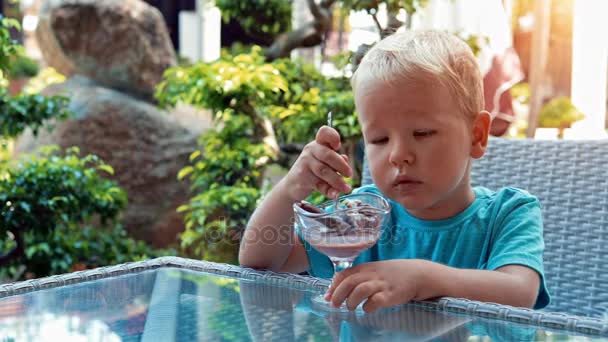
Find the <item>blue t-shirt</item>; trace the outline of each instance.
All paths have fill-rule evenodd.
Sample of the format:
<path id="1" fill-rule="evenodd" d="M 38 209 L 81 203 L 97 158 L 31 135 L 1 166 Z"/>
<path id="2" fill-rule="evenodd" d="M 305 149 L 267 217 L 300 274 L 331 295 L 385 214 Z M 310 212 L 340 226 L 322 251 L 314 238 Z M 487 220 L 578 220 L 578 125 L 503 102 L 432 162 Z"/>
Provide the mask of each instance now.
<path id="1" fill-rule="evenodd" d="M 384 227 L 378 243 L 358 256 L 354 261 L 354 265 L 366 262 L 396 259 L 423 259 L 462 269 L 494 270 L 507 265 L 523 265 L 537 271 L 542 280 L 534 309 L 539 309 L 548 305 L 550 301 L 544 278 L 543 257 L 544 246 L 540 205 L 538 199 L 525 191 L 510 187 L 494 192 L 482 187 L 474 187 L 475 201 L 466 209 L 452 218 L 441 220 L 422 220 L 412 216 L 399 204 L 385 197 L 375 185 L 368 185 L 355 190 L 354 193 L 367 192 L 375 193 L 386 198 L 392 206 L 390 218 Z M 333 274 L 333 267 L 328 257 L 315 250 L 305 241 L 297 230 L 307 252 L 310 265 L 308 273 L 319 278 L 331 278 Z"/>

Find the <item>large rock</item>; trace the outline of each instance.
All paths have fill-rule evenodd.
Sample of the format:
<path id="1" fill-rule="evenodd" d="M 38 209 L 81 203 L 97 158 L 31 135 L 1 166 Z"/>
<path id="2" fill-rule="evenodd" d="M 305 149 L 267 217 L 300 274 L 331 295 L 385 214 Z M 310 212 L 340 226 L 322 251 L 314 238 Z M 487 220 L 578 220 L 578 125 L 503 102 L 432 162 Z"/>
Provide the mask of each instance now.
<path id="1" fill-rule="evenodd" d="M 160 13 L 153 7 L 139 0 L 45 0 L 40 11 L 40 20 L 36 33 L 43 54 L 48 64 L 67 76 L 75 74 L 85 75 L 106 87 L 126 92 L 151 101 L 155 86 L 161 81 L 164 70 L 176 64 L 176 56 L 170 40 L 166 26 Z"/>
<path id="2" fill-rule="evenodd" d="M 102 87 L 83 77 L 74 77 L 67 82 L 47 89 L 46 94 L 65 94 L 71 97 L 70 110 L 75 114 L 73 119 L 57 123 L 52 131 L 40 130 L 39 135 L 36 139 L 28 132 L 17 140 L 15 149 L 16 153 L 32 152 L 41 145 L 57 144 L 62 147 L 79 146 L 83 154 L 96 154 L 115 169 L 115 180 L 127 191 L 129 203 L 123 219 L 126 228 L 134 237 L 145 240 L 157 246 L 164 246 L 176 241 L 176 236 L 184 227 L 183 218 L 175 212 L 178 206 L 187 202 L 190 196 L 187 182 L 180 182 L 176 179 L 178 171 L 188 164 L 189 154 L 195 150 L 197 137 L 205 131 L 204 122 L 194 119 L 192 115 L 162 112 L 156 107 L 131 96 Z"/>

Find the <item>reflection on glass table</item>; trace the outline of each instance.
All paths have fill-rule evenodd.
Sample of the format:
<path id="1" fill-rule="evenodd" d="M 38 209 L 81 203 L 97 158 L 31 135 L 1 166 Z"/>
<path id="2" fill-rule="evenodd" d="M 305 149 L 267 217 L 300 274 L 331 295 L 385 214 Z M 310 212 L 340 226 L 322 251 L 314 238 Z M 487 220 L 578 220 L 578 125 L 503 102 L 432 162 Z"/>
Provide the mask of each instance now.
<path id="1" fill-rule="evenodd" d="M 0 335 L 0 341 L 202 341 L 473 341 L 562 341 L 601 340 L 605 335 L 585 335 L 572 331 L 555 329 L 549 330 L 541 327 L 442 311 L 431 305 L 422 303 L 405 305 L 369 314 L 361 312 L 336 312 L 315 309 L 310 300 L 319 292 L 304 282 L 288 282 L 284 276 L 268 273 L 254 278 L 242 276 L 232 271 L 222 274 L 217 271 L 203 272 L 184 268 L 156 266 L 156 269 L 143 269 L 115 276 L 45 288 L 41 286 L 34 290 L 25 286 L 9 295 L 0 285 Z"/>
<path id="2" fill-rule="evenodd" d="M 41 291 L 32 292 L 22 295 L 0 298 L 0 341 L 61 341 L 84 340 L 107 341 L 140 341 L 156 276 L 156 271 L 147 271 L 142 273 L 125 275 L 117 278 L 104 279 Z"/>

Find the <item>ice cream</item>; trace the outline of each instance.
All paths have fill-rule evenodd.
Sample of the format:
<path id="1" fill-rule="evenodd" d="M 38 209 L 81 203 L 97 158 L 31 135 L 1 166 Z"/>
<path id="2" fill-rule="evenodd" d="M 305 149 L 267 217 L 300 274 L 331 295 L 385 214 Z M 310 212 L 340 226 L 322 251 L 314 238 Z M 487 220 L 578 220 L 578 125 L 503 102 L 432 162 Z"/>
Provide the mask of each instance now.
<path id="1" fill-rule="evenodd" d="M 315 220 L 321 224 L 318 229 L 322 231 L 330 231 L 340 235 L 348 234 L 353 229 L 357 230 L 368 229 L 377 230 L 377 227 L 380 223 L 381 219 L 379 215 L 379 211 L 371 206 L 358 200 L 347 200 L 342 201 L 341 210 L 334 215 L 327 215 L 316 217 L 312 216 L 308 218 Z M 325 213 L 321 209 L 305 201 L 299 203 L 300 208 L 312 213 L 320 214 Z"/>
<path id="2" fill-rule="evenodd" d="M 320 252 L 330 257 L 344 259 L 349 259 L 354 258 L 362 252 L 373 246 L 378 239 L 378 232 L 365 231 L 360 234 L 354 234 L 346 236 L 334 236 L 330 238 L 318 240 L 312 239 L 308 240 L 311 246 Z"/>

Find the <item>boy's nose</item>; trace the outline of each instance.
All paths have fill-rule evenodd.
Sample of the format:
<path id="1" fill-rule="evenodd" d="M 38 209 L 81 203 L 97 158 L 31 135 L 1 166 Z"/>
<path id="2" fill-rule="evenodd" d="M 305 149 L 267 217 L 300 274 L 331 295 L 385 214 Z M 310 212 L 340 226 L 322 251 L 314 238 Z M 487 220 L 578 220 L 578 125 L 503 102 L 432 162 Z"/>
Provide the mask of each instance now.
<path id="1" fill-rule="evenodd" d="M 390 163 L 399 168 L 405 165 L 412 165 L 415 161 L 415 154 L 409 149 L 405 146 L 395 146 L 393 149 L 389 158 Z"/>

